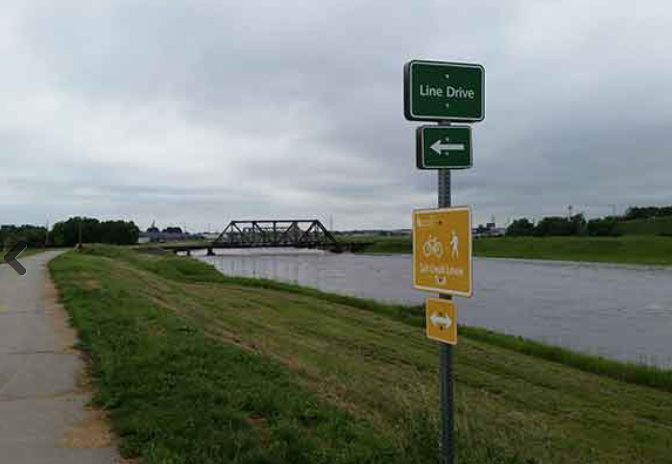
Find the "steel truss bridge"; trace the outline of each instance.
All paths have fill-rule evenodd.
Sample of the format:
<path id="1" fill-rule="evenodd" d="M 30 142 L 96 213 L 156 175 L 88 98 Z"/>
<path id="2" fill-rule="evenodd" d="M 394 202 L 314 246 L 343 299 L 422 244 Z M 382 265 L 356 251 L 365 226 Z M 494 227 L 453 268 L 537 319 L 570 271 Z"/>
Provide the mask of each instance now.
<path id="1" fill-rule="evenodd" d="M 197 242 L 186 244 L 165 244 L 161 247 L 176 252 L 186 252 L 189 256 L 192 251 L 206 249 L 209 255 L 214 255 L 214 249 L 276 248 L 302 248 L 323 249 L 335 252 L 354 251 L 371 243 L 365 242 L 346 242 L 338 241 L 323 225 L 319 220 L 267 220 L 231 221 L 221 234 L 212 242 Z"/>

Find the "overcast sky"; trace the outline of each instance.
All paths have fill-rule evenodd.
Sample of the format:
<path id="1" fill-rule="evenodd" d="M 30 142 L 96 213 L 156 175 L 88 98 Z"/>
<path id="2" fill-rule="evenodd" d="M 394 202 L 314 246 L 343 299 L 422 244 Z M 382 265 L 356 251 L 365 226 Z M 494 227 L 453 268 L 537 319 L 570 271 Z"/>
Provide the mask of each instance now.
<path id="1" fill-rule="evenodd" d="M 232 219 L 314 217 L 333 221 L 335 228 L 409 227 L 412 208 L 436 206 L 436 172 L 415 169 L 415 123 L 403 119 L 403 63 L 414 58 L 482 63 L 486 69 L 486 121 L 473 125 L 474 168 L 453 174 L 454 204 L 473 204 L 476 222 L 484 222 L 494 215 L 500 224 L 514 217 L 566 214 L 568 204 L 592 217 L 637 204 L 672 204 L 672 58 L 672 7 L 668 1 L 423 1 L 368 1 L 84 0 L 4 1 L 0 23 L 0 223 L 53 223 L 73 215 L 132 219 L 144 229 L 155 219 L 158 225 L 186 225 L 190 230 L 219 229 Z"/>

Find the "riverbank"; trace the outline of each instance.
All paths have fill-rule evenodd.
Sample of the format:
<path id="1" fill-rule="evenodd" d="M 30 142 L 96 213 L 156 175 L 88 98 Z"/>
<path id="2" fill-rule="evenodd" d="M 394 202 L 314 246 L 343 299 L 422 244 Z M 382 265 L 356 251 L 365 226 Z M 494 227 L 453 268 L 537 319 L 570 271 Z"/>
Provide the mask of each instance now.
<path id="1" fill-rule="evenodd" d="M 225 278 L 204 262 L 167 255 L 150 255 L 112 247 L 93 247 L 82 253 L 69 253 L 52 262 L 51 271 L 94 365 L 98 403 L 110 409 L 112 420 L 127 457 L 142 457 L 146 463 L 183 462 L 188 455 L 190 462 L 371 462 L 435 462 L 438 427 L 437 345 L 425 338 L 416 309 L 377 303 L 274 282 Z M 670 377 L 655 389 L 627 382 L 568 367 L 562 357 L 552 362 L 522 353 L 478 329 L 462 329 L 456 356 L 458 442 L 460 463 L 571 462 L 668 462 L 672 421 L 672 399 L 665 389 Z M 515 338 L 500 336 L 511 345 Z M 632 367 L 615 363 L 625 372 Z"/>
<path id="2" fill-rule="evenodd" d="M 475 239 L 473 243 L 474 256 L 485 257 L 568 261 L 579 261 L 613 263 L 655 265 L 672 265 L 672 237 L 640 236 L 618 237 L 499 237 Z M 374 241 L 373 245 L 362 250 L 361 253 L 380 253 L 385 254 L 412 253 L 411 237 L 378 237 L 366 240 Z"/>

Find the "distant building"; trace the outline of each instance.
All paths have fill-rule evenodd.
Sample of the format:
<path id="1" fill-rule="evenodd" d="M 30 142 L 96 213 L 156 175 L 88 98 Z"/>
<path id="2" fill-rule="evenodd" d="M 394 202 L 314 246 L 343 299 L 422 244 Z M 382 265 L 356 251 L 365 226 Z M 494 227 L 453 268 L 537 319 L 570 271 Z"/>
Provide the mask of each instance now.
<path id="1" fill-rule="evenodd" d="M 151 226 L 148 228 L 146 232 L 149 233 L 157 233 L 161 231 L 156 227 L 155 222 L 156 221 L 153 221 Z"/>
<path id="2" fill-rule="evenodd" d="M 412 229 L 400 229 L 396 230 L 389 231 L 389 235 L 394 236 L 411 236 L 412 234 Z"/>
<path id="3" fill-rule="evenodd" d="M 203 240 L 204 238 L 202 234 L 191 234 L 178 227 L 168 227 L 161 231 L 156 226 L 154 221 L 152 224 L 145 232 L 141 232 L 137 243 L 143 243 L 156 242 L 160 243 L 165 242 L 189 241 L 196 240 Z"/>
<path id="4" fill-rule="evenodd" d="M 473 235 L 475 238 L 484 237 L 500 237 L 506 235 L 506 228 L 501 227 L 497 227 L 494 222 L 489 222 L 484 226 L 480 225 L 472 230 Z"/>
<path id="5" fill-rule="evenodd" d="M 216 233 L 204 232 L 200 234 L 205 240 L 212 241 L 216 240 L 220 235 L 220 233 Z"/>

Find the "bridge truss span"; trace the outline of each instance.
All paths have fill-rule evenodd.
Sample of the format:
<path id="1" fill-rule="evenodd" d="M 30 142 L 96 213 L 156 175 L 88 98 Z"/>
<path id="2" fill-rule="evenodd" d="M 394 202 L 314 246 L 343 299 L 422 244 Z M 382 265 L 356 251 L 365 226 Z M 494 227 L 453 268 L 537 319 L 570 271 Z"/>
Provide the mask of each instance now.
<path id="1" fill-rule="evenodd" d="M 233 248 L 291 247 L 298 248 L 340 248 L 340 244 L 319 220 L 254 220 L 250 221 L 231 221 L 225 229 L 213 243 Z"/>

